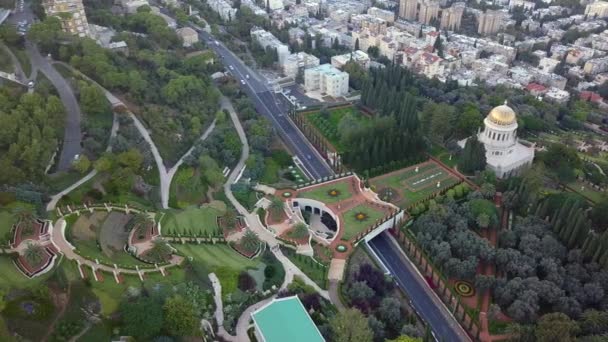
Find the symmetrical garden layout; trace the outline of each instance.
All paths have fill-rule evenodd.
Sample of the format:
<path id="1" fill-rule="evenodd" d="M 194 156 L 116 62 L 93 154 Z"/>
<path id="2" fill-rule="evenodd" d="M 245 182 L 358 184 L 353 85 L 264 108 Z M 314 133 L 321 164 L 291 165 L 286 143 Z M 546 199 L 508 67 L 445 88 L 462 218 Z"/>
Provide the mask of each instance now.
<path id="1" fill-rule="evenodd" d="M 407 208 L 416 203 L 428 199 L 437 193 L 450 188 L 461 181 L 451 170 L 448 170 L 434 161 L 430 160 L 429 161 L 373 178 L 370 182 L 373 188 L 378 194 L 381 199 L 397 205 L 403 208 Z"/>
<path id="2" fill-rule="evenodd" d="M 306 186 L 295 191 L 290 189 L 278 190 L 275 195 L 285 201 L 287 205 L 288 225 L 282 229 L 278 223 L 278 235 L 288 240 L 290 233 L 290 226 L 302 222 L 309 226 L 314 240 L 335 250 L 340 244 L 348 250 L 370 232 L 388 221 L 391 225 L 394 217 L 399 215 L 398 220 L 402 219 L 403 213 L 395 206 L 379 199 L 375 193 L 365 188 L 363 182 L 356 175 L 349 175 L 340 178 Z M 340 251 L 336 251 L 336 256 L 340 256 Z M 304 243 L 308 243 L 307 238 Z"/>

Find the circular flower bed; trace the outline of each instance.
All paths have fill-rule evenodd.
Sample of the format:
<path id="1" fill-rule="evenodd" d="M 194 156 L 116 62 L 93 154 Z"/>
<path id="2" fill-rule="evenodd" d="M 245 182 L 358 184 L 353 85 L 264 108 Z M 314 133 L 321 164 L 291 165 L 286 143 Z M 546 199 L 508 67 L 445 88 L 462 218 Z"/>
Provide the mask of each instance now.
<path id="1" fill-rule="evenodd" d="M 292 196 L 292 193 L 287 191 L 285 192 L 283 192 L 282 196 L 286 198 L 287 198 Z"/>
<path id="2" fill-rule="evenodd" d="M 357 212 L 359 213 L 355 213 L 355 219 L 360 222 L 363 221 L 367 220 L 368 216 L 366 213 L 362 212 Z"/>
<path id="3" fill-rule="evenodd" d="M 331 197 L 338 197 L 340 195 L 340 191 L 337 189 L 330 189 L 327 194 Z"/>
<path id="4" fill-rule="evenodd" d="M 475 291 L 472 285 L 469 283 L 465 281 L 458 281 L 454 284 L 454 288 L 456 292 L 460 295 L 464 297 L 470 297 L 474 295 Z"/>
<path id="5" fill-rule="evenodd" d="M 346 252 L 347 250 L 347 246 L 340 244 L 336 246 L 336 251 L 340 252 L 343 253 L 341 252 Z"/>

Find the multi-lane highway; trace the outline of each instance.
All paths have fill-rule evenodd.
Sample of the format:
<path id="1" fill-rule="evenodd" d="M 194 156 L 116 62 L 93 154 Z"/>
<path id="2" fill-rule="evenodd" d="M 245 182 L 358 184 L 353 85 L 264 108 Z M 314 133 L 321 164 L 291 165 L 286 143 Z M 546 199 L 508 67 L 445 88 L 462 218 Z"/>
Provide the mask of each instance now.
<path id="1" fill-rule="evenodd" d="M 466 333 L 429 286 L 426 281 L 416 270 L 414 265 L 410 262 L 391 236 L 390 237 L 388 232 L 384 232 L 373 239 L 368 243 L 370 247 L 392 275 L 399 285 L 407 294 L 411 301 L 413 306 L 423 320 L 429 324 L 436 338 L 440 341 L 447 341 L 451 342 L 464 341 L 470 341 L 469 337 Z"/>
<path id="2" fill-rule="evenodd" d="M 277 97 L 270 87 L 256 71 L 249 68 L 221 42 L 217 40 L 209 33 L 197 27 L 192 27 L 198 31 L 200 38 L 206 42 L 209 47 L 215 51 L 226 68 L 233 76 L 239 80 L 241 87 L 248 95 L 252 101 L 257 111 L 267 117 L 273 125 L 290 150 L 296 155 L 310 176 L 317 179 L 331 175 L 333 172 L 321 156 L 311 145 L 295 125 L 287 116 L 287 111 Z"/>

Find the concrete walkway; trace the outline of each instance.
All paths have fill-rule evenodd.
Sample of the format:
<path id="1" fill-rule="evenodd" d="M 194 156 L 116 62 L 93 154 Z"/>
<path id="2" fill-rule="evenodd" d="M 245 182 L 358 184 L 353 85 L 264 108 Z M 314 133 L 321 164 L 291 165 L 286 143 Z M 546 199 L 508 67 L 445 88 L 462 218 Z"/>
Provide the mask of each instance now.
<path id="1" fill-rule="evenodd" d="M 161 202 L 163 209 L 168 209 L 169 196 L 171 181 L 177 170 L 184 160 L 186 158 L 191 154 L 194 149 L 193 145 L 178 161 L 171 169 L 167 169 L 159 152 L 148 131 L 138 118 L 133 113 L 129 111 L 128 114 L 133 121 L 137 129 L 149 145 L 155 160 L 159 172 L 160 182 Z M 205 140 L 215 128 L 216 122 L 215 118 L 212 123 L 199 139 L 200 140 Z"/>
<path id="2" fill-rule="evenodd" d="M 269 246 L 271 251 L 282 265 L 285 270 L 285 277 L 280 289 L 286 289 L 296 276 L 302 279 L 306 284 L 312 286 L 324 299 L 331 300 L 328 291 L 322 289 L 287 258 L 283 254 L 279 248 L 279 242 L 272 233 L 265 229 L 259 219 L 258 215 L 250 213 L 237 201 L 231 190 L 231 186 L 238 177 L 246 162 L 249 156 L 249 145 L 244 131 L 237 114 L 234 109 L 228 98 L 222 97 L 220 101 L 222 108 L 228 111 L 235 128 L 243 146 L 241 156 L 237 165 L 233 169 L 224 185 L 225 194 L 228 199 L 242 216 L 245 218 L 248 228 L 257 234 L 259 238 Z M 252 313 L 259 308 L 272 300 L 276 296 L 272 296 L 249 307 L 241 314 L 237 323 L 236 332 L 236 336 L 229 335 L 220 324 L 218 335 L 228 341 L 244 342 L 248 341 L 247 332 Z M 216 304 L 218 295 L 221 302 L 221 292 L 216 292 Z M 223 314 L 221 318 L 223 325 Z"/>

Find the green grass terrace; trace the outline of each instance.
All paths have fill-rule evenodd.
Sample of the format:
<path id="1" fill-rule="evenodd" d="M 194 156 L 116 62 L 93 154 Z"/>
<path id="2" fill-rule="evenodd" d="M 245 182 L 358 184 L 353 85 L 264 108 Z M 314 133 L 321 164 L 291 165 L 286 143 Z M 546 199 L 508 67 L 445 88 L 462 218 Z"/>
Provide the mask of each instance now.
<path id="1" fill-rule="evenodd" d="M 191 206 L 182 211 L 172 210 L 166 212 L 161 222 L 162 235 L 171 236 L 199 236 L 218 235 L 220 231 L 217 221 L 217 218 L 226 212 L 220 208 L 209 206 L 203 206 L 201 209 L 195 206 Z"/>
<path id="2" fill-rule="evenodd" d="M 432 161 L 428 161 L 413 166 L 376 177 L 370 180 L 373 190 L 376 191 L 381 199 L 399 206 L 405 208 L 420 201 L 424 200 L 431 196 L 455 185 L 459 182 L 458 178 L 436 163 Z"/>
<path id="3" fill-rule="evenodd" d="M 298 197 L 312 199 L 328 204 L 340 202 L 351 198 L 353 194 L 353 190 L 348 182 L 337 181 L 335 182 L 328 182 L 328 183 L 310 187 L 298 192 Z"/>
<path id="4" fill-rule="evenodd" d="M 343 233 L 341 239 L 344 240 L 351 240 L 359 234 L 367 229 L 377 221 L 390 213 L 386 210 L 371 206 L 370 204 L 364 203 L 342 213 L 341 217 L 343 221 Z"/>

